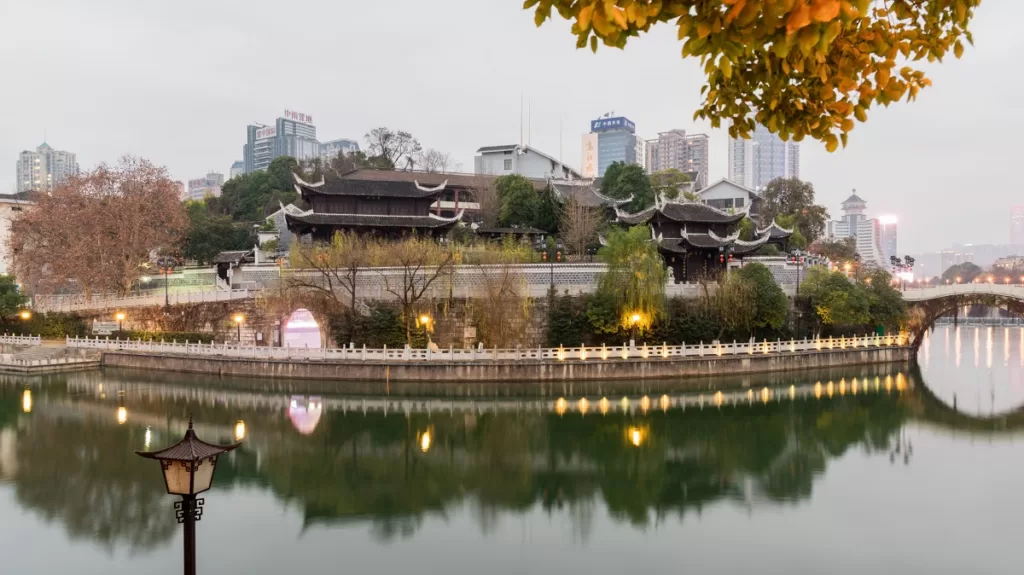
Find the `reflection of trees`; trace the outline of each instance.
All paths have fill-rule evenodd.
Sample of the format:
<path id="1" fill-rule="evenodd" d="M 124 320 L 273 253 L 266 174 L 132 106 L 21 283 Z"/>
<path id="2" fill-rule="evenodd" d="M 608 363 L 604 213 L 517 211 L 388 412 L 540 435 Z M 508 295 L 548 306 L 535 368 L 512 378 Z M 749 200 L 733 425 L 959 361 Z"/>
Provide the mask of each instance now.
<path id="1" fill-rule="evenodd" d="M 328 412 L 313 436 L 264 452 L 267 481 L 277 495 L 302 506 L 306 523 L 372 521 L 374 534 L 385 539 L 413 535 L 427 514 L 443 515 L 448 507 L 466 500 L 485 534 L 493 530 L 502 512 L 528 509 L 539 503 L 546 510 L 567 509 L 576 535 L 586 538 L 593 518 L 594 501 L 600 498 L 614 517 L 641 527 L 672 513 L 681 517 L 717 501 L 731 500 L 753 505 L 796 500 L 810 496 L 815 476 L 824 472 L 827 462 L 859 444 L 870 451 L 884 450 L 905 419 L 905 408 L 897 398 L 878 395 L 749 405 L 721 409 L 657 412 L 645 416 L 616 414 L 587 416 L 526 413 L 446 414 L 346 414 Z M 626 429 L 641 425 L 648 431 L 640 448 L 628 443 Z M 416 433 L 431 428 L 434 440 L 428 453 L 421 452 Z"/>
<path id="2" fill-rule="evenodd" d="M 15 478 L 15 496 L 21 505 L 39 514 L 48 521 L 59 520 L 72 539 L 85 538 L 112 549 L 118 544 L 127 544 L 132 550 L 152 548 L 171 539 L 177 526 L 169 517 L 173 510 L 162 484 L 154 476 L 155 470 L 132 452 L 141 444 L 140 430 L 115 426 L 97 420 L 39 417 L 34 415 L 19 433 L 17 447 L 18 471 Z"/>

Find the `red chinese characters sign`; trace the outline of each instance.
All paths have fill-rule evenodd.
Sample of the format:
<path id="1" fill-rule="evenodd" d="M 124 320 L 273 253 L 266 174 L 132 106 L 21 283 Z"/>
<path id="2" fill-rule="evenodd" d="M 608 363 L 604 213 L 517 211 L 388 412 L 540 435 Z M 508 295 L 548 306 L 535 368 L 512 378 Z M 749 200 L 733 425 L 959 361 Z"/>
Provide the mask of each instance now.
<path id="1" fill-rule="evenodd" d="M 290 120 L 296 121 L 307 124 L 312 124 L 313 120 L 312 116 L 308 114 L 297 112 L 290 110 L 285 110 L 284 114 L 284 118 Z"/>

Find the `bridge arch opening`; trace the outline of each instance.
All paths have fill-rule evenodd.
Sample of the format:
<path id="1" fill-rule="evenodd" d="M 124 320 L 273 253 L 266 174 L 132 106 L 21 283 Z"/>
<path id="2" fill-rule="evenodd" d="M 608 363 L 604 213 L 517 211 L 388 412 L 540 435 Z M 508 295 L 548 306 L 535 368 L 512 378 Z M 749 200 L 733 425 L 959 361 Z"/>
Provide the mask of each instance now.
<path id="1" fill-rule="evenodd" d="M 282 346 L 296 348 L 319 348 L 323 347 L 320 327 L 313 315 L 308 309 L 300 308 L 292 312 L 285 320 L 282 327 Z"/>

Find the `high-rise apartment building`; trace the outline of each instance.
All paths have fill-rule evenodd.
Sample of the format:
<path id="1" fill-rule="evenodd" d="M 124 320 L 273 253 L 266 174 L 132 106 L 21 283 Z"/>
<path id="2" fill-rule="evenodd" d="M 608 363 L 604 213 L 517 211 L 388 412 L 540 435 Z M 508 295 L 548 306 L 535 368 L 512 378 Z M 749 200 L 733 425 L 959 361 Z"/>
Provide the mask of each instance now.
<path id="1" fill-rule="evenodd" d="M 800 173 L 799 143 L 791 141 L 786 142 L 758 124 L 750 139 L 730 139 L 728 159 L 728 179 L 748 188 L 760 191 L 771 181 L 777 178 L 798 178 Z"/>
<path id="2" fill-rule="evenodd" d="M 893 256 L 902 257 L 898 252 L 897 234 L 898 230 L 898 218 L 894 215 L 882 215 L 877 218 L 879 227 L 880 237 L 880 245 L 884 261 L 889 262 Z"/>
<path id="3" fill-rule="evenodd" d="M 643 165 L 643 141 L 636 136 L 634 123 L 624 117 L 611 117 L 607 115 L 591 122 L 591 132 L 582 136 L 583 177 L 596 177 L 603 176 L 608 167 L 614 162 Z"/>
<path id="4" fill-rule="evenodd" d="M 69 177 L 78 173 L 79 169 L 74 153 L 52 149 L 45 141 L 34 151 L 22 151 L 19 156 L 16 171 L 17 183 L 16 188 L 18 192 L 34 190 L 51 190 Z"/>
<path id="5" fill-rule="evenodd" d="M 1011 208 L 1010 239 L 1010 243 L 1014 245 L 1024 245 L 1024 205 L 1019 206 L 1015 206 Z"/>
<path id="6" fill-rule="evenodd" d="M 258 170 L 265 170 L 273 159 L 282 156 L 290 156 L 300 160 L 315 158 L 320 155 L 320 144 L 316 138 L 316 127 L 312 124 L 313 118 L 308 114 L 285 110 L 284 116 L 277 119 L 274 126 L 256 125 L 247 125 L 247 142 L 243 147 L 243 159 L 245 166 L 245 173 L 251 173 Z"/>
<path id="7" fill-rule="evenodd" d="M 657 139 L 647 141 L 646 146 L 647 150 L 646 167 L 648 173 L 669 169 L 676 169 L 682 172 L 690 174 L 694 182 L 694 189 L 699 190 L 707 186 L 708 182 L 710 145 L 709 138 L 706 134 L 687 134 L 685 130 L 679 129 L 674 129 L 667 132 L 660 133 Z"/>
<path id="8" fill-rule="evenodd" d="M 233 163 L 230 169 L 228 179 L 232 179 L 245 173 L 245 162 L 240 160 L 233 162 Z"/>

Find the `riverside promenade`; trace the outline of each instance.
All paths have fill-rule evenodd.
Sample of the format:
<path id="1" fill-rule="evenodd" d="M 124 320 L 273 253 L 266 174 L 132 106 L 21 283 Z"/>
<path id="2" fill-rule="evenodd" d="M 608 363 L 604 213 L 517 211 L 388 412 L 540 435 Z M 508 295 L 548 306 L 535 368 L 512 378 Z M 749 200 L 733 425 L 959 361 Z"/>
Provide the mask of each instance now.
<path id="1" fill-rule="evenodd" d="M 209 374 L 227 376 L 372 382 L 377 381 L 440 382 L 463 381 L 496 382 L 528 382 L 655 379 L 778 372 L 885 363 L 909 363 L 914 355 L 906 336 L 870 336 L 856 337 L 761 341 L 682 345 L 641 345 L 500 349 L 496 348 L 442 349 L 301 348 L 279 348 L 239 345 L 86 338 L 67 338 L 66 344 L 69 348 L 101 351 L 103 366 L 149 370 Z"/>

